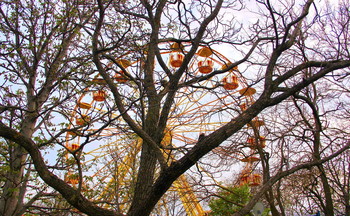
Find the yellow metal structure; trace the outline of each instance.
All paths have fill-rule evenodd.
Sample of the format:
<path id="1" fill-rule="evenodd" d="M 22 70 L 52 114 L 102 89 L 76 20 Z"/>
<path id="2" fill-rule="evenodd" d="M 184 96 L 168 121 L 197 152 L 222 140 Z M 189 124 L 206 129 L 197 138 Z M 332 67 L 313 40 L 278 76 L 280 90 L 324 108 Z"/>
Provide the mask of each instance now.
<path id="1" fill-rule="evenodd" d="M 108 91 L 104 89 L 104 100 L 94 98 L 92 92 L 100 91 L 106 83 L 98 74 L 92 78 L 94 85 L 78 98 L 77 103 L 74 109 L 66 137 L 66 161 L 72 161 L 72 155 L 77 150 L 81 151 L 88 160 L 84 162 L 87 166 L 103 159 L 103 165 L 90 172 L 86 170 L 85 179 L 81 182 L 88 184 L 87 179 L 94 179 L 92 183 L 99 181 L 103 187 L 103 191 L 95 200 L 106 203 L 112 190 L 119 190 L 127 193 L 138 163 L 137 157 L 141 149 L 142 141 L 128 130 L 126 124 L 121 119 L 116 110 L 111 109 L 112 105 L 108 104 Z M 245 109 L 254 102 L 252 95 L 257 91 L 248 85 L 236 67 L 222 74 L 217 74 L 218 78 L 203 81 L 199 84 L 206 89 L 215 89 L 220 88 L 220 93 L 213 99 L 210 91 L 195 91 L 189 88 L 183 88 L 180 93 L 175 99 L 175 105 L 171 112 L 162 145 L 180 148 L 184 146 L 192 145 L 198 141 L 194 138 L 201 134 L 211 132 L 231 119 L 226 118 L 222 120 L 220 116 L 208 117 L 211 113 L 216 113 L 227 108 L 234 109 L 235 113 L 240 113 L 245 110 L 239 110 L 240 105 L 245 104 Z M 188 216 L 202 216 L 207 215 L 186 176 L 182 174 L 173 184 L 172 188 L 176 191 Z M 212 63 L 209 67 L 225 70 L 232 63 L 227 58 L 209 47 L 200 47 L 195 57 L 188 65 L 193 74 L 182 79 L 180 83 L 186 83 L 191 77 L 202 76 L 198 66 L 203 59 Z M 116 61 L 121 68 L 115 69 L 115 78 L 116 84 L 130 91 L 129 94 L 137 98 L 137 88 L 130 77 L 142 66 L 142 62 L 126 60 L 126 55 Z M 175 72 L 181 65 L 188 44 L 166 43 L 167 50 L 161 53 L 168 61 L 168 67 Z M 119 208 L 122 212 L 128 208 L 130 194 L 122 194 L 119 204 Z M 235 88 L 226 89 L 222 81 L 224 77 L 235 77 Z M 118 127 L 98 127 L 104 123 L 103 118 L 115 119 L 112 123 Z M 169 162 L 177 159 L 171 151 L 164 151 L 165 155 L 170 158 Z M 84 134 L 89 134 L 90 139 L 97 140 L 92 144 L 85 143 Z M 251 164 L 259 160 L 247 160 L 246 170 L 251 168 Z M 263 126 L 261 119 L 257 123 L 253 122 L 249 127 Z M 224 155 L 228 154 L 222 149 L 218 148 L 213 152 Z M 177 62 L 171 62 L 172 55 L 181 55 Z M 239 160 L 243 156 L 230 154 L 230 159 Z M 76 172 L 73 165 L 67 170 L 70 174 Z M 165 80 L 160 80 L 159 88 L 163 88 Z M 80 127 L 75 124 L 75 119 L 80 119 Z M 114 141 L 110 140 L 113 137 L 121 137 Z M 108 68 L 112 68 L 113 63 L 109 63 Z M 76 144 L 73 152 L 72 143 Z M 110 171 L 110 167 L 114 168 L 114 172 Z M 100 204 L 108 208 L 108 204 Z M 237 95 L 238 100 L 232 96 Z M 106 140 L 102 145 L 101 140 Z M 112 175 L 106 175 L 109 171 Z M 112 158 L 113 154 L 116 159 Z"/>

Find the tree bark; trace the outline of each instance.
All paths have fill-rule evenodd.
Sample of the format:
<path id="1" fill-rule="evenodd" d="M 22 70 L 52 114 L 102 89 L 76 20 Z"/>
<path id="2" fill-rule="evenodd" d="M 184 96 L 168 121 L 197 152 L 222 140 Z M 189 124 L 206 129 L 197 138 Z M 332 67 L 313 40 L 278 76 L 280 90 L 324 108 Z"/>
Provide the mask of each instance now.
<path id="1" fill-rule="evenodd" d="M 12 151 L 10 153 L 9 170 L 6 176 L 6 181 L 3 187 L 3 191 L 0 200 L 0 214 L 4 216 L 10 216 L 15 215 L 17 210 L 21 208 L 23 204 L 21 199 L 19 199 L 22 182 L 22 180 L 24 169 L 24 164 L 27 158 L 27 154 L 25 150 L 20 146 L 12 142 L 11 146 Z"/>
<path id="2" fill-rule="evenodd" d="M 132 204 L 129 210 L 128 215 L 132 216 L 133 215 L 137 216 L 138 215 L 137 209 L 143 208 L 142 207 L 146 200 L 149 201 L 149 200 L 148 196 L 152 188 L 152 187 L 154 180 L 154 172 L 156 169 L 156 165 L 157 159 L 155 154 L 147 144 L 143 144 L 142 149 L 140 161 L 140 165 L 138 173 L 137 181 L 135 187 L 135 192 L 134 192 Z"/>
<path id="3" fill-rule="evenodd" d="M 294 97 L 301 99 L 306 102 L 311 109 L 315 124 L 315 126 L 311 125 L 307 120 L 302 113 L 300 108 L 298 107 L 299 111 L 303 117 L 305 124 L 311 129 L 315 128 L 314 129 L 313 134 L 314 141 L 313 139 L 313 157 L 317 160 L 321 160 L 321 155 L 320 151 L 321 145 L 321 136 L 322 126 L 321 122 L 319 118 L 319 114 L 317 108 L 316 101 L 313 101 L 309 98 L 303 96 L 297 95 Z M 321 179 L 325 203 L 323 211 L 324 211 L 325 215 L 329 216 L 333 216 L 334 214 L 334 210 L 332 194 L 331 189 L 323 164 L 318 164 L 317 167 L 320 173 L 320 179 Z M 316 88 L 315 85 L 311 85 L 311 87 Z M 314 95 L 315 99 L 318 96 Z"/>
<path id="4" fill-rule="evenodd" d="M 271 187 L 265 194 L 266 200 L 268 201 L 269 205 L 272 215 L 273 216 L 280 216 L 280 214 L 276 207 L 274 203 L 274 197 L 273 192 Z"/>

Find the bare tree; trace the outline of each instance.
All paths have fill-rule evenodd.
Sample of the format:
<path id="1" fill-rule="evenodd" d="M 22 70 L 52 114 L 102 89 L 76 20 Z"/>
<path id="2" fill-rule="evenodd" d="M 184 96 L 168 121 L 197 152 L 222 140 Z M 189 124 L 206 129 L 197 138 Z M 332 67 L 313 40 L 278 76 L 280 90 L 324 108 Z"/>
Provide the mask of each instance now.
<path id="1" fill-rule="evenodd" d="M 256 128 L 263 124 L 257 115 L 268 114 L 268 110 L 287 104 L 286 100 L 295 100 L 295 115 L 303 117 L 304 112 L 298 112 L 300 99 L 312 109 L 312 126 L 308 120 L 303 122 L 311 128 L 316 124 L 316 130 L 311 131 L 313 145 L 308 153 L 312 156 L 292 163 L 295 158 L 278 148 L 280 157 L 276 167 L 265 148 L 256 148 L 262 161 L 263 183 L 249 203 L 235 215 L 246 215 L 263 194 L 273 199 L 275 195 L 272 186 L 284 178 L 303 169 L 317 168 L 320 173 L 327 201 L 324 210 L 332 214 L 333 199 L 327 192 L 330 188 L 324 164 L 340 155 L 350 147 L 349 139 L 342 139 L 333 151 L 321 152 L 322 123 L 318 121 L 319 115 L 311 94 L 302 94 L 312 89 L 313 83 L 320 82 L 327 77 L 348 77 L 350 63 L 347 41 L 349 16 L 343 10 L 342 19 L 337 24 L 323 20 L 323 11 L 311 0 L 300 3 L 281 1 L 278 8 L 269 1 L 257 1 L 259 15 L 256 22 L 247 28 L 228 15 L 245 10 L 243 3 L 222 0 L 180 1 L 136 1 L 132 2 L 120 0 L 100 1 L 56 1 L 42 3 L 33 0 L 27 2 L 1 3 L 1 30 L 4 39 L 1 46 L 2 90 L 0 134 L 4 141 L 2 145 L 14 148 L 4 154 L 13 161 L 2 197 L 1 210 L 12 215 L 17 211 L 15 199 L 18 195 L 5 192 L 22 185 L 22 178 L 26 165 L 27 155 L 41 179 L 81 212 L 91 215 L 150 215 L 160 200 L 176 180 L 183 178 L 184 173 L 196 166 L 199 178 L 203 179 L 198 163 L 214 165 L 215 154 L 223 158 L 228 152 L 245 147 L 248 128 L 253 128 L 254 135 L 259 135 Z M 110 127 L 116 128 L 106 137 L 127 137 L 134 149 L 140 148 L 133 158 L 125 161 L 118 155 L 112 155 L 117 168 L 122 168 L 124 163 L 134 168 L 130 185 L 131 191 L 124 202 L 95 199 L 104 195 L 97 187 L 90 188 L 90 193 L 85 192 L 84 181 L 90 168 L 84 162 L 84 149 L 104 139 L 103 134 Z M 181 146 L 174 146 L 168 137 L 176 127 L 169 127 L 172 120 L 178 122 L 177 126 L 195 124 L 206 133 L 193 132 L 198 139 L 186 139 Z M 87 114 L 77 108 L 87 93 L 97 93 L 94 101 L 104 101 L 106 91 L 110 92 L 110 103 L 103 105 L 106 111 L 95 105 L 96 112 Z M 182 97 L 204 110 L 180 116 Z M 45 162 L 44 151 L 61 147 L 61 155 L 56 162 Z M 215 50 L 224 46 L 237 52 L 235 59 L 228 59 Z M 207 104 L 197 98 L 198 94 L 206 95 L 217 104 Z M 64 179 L 64 170 L 75 171 L 74 179 Z M 239 82 L 230 82 L 230 89 L 226 86 L 228 75 L 234 75 Z M 110 184 L 120 189 L 118 176 L 114 175 Z M 283 205 L 280 200 L 279 210 L 272 201 L 270 205 L 278 213 Z M 74 139 L 81 139 L 79 145 L 66 144 Z M 243 100 L 250 102 L 246 109 L 240 110 Z M 116 190 L 114 197 L 123 197 L 122 190 Z M 218 122 L 214 127 L 205 127 L 214 120 Z M 237 84 L 241 85 L 239 91 L 233 91 Z M 105 178 L 99 178 L 99 183 L 103 186 Z M 295 129 L 297 125 L 288 125 L 289 130 Z M 178 59 L 172 62 L 173 53 Z M 284 160 L 290 160 L 287 167 Z M 252 75 L 251 69 L 258 70 Z M 123 210 L 122 205 L 129 207 Z"/>
<path id="2" fill-rule="evenodd" d="M 82 25 L 89 21 L 91 15 L 86 16 L 86 12 L 91 10 L 87 9 L 78 12 L 76 7 L 71 7 L 67 3 L 53 1 L 42 3 L 35 1 L 23 1 L 9 2 L 5 1 L 0 4 L 1 24 L 1 90 L 2 94 L 1 100 L 2 125 L 14 130 L 22 136 L 35 141 L 37 149 L 46 149 L 48 140 L 45 139 L 45 128 L 50 128 L 50 119 L 55 108 L 80 89 L 70 85 L 66 80 L 71 76 L 81 79 L 87 74 L 79 74 L 76 68 L 83 69 L 86 58 L 86 50 L 80 49 L 81 43 L 77 46 L 74 54 L 71 49 L 79 35 Z M 31 160 L 27 157 L 28 152 L 18 143 L 2 139 L 4 161 L 2 165 L 7 172 L 2 172 L 2 192 L 0 202 L 0 209 L 1 215 L 10 215 L 21 214 L 26 206 L 24 202 L 28 182 L 31 178 Z M 32 196 L 33 200 L 29 200 L 27 204 L 32 203 L 39 196 Z M 79 53 L 79 59 L 74 55 Z"/>

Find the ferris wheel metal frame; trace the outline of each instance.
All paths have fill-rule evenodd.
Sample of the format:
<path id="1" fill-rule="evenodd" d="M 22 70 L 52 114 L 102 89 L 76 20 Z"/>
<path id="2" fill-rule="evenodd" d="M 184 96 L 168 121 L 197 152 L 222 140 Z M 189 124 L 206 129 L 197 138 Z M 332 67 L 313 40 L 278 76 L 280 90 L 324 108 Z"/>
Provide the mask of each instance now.
<path id="1" fill-rule="evenodd" d="M 180 80 L 184 87 L 180 91 L 179 96 L 175 98 L 174 107 L 168 122 L 162 145 L 179 148 L 195 143 L 199 134 L 214 130 L 225 122 L 219 115 L 223 108 L 234 108 L 234 113 L 238 114 L 245 110 L 250 104 L 254 103 L 253 94 L 257 91 L 248 85 L 237 67 L 227 70 L 231 64 L 230 60 L 218 52 L 206 46 L 201 45 L 188 66 L 188 73 Z M 116 182 L 120 184 L 130 175 L 129 171 L 136 162 L 136 157 L 141 148 L 140 138 L 130 135 L 128 131 L 124 130 L 125 123 L 119 120 L 120 114 L 116 113 L 110 113 L 113 105 L 107 102 L 109 97 L 105 81 L 98 74 L 91 79 L 92 85 L 79 96 L 71 116 L 65 143 L 65 161 L 71 161 L 73 156 L 84 153 L 92 162 L 94 158 L 104 157 L 105 147 L 114 148 L 123 157 L 116 169 L 118 176 L 117 180 L 104 175 L 100 180 L 108 182 L 99 198 L 102 199 L 107 193 L 110 186 Z M 139 60 L 131 61 L 127 54 L 105 65 L 109 68 L 113 68 L 115 82 L 121 88 L 125 88 L 127 93 L 137 95 L 137 88 L 132 82 L 134 76 L 139 76 L 143 62 Z M 260 159 L 255 156 L 256 148 L 265 148 L 265 137 L 255 134 L 247 139 L 247 143 L 250 150 L 250 156 L 242 158 L 236 155 L 231 158 L 239 159 L 246 164 L 239 178 L 241 184 L 248 184 L 252 186 L 258 186 L 261 182 L 261 175 L 252 172 L 252 168 Z M 180 199 L 187 214 L 191 216 L 198 216 L 206 214 L 186 176 L 182 175 L 173 185 L 173 189 L 178 192 Z M 187 52 L 185 47 L 190 47 L 190 44 L 181 44 L 174 42 L 165 42 L 159 45 L 164 51 L 160 52 L 170 70 L 175 71 L 180 67 Z M 68 170 L 64 175 L 67 182 L 74 186 L 84 182 L 77 174 L 70 162 L 67 164 Z M 103 145 L 93 147 L 86 141 L 82 141 L 84 135 L 81 131 L 90 133 L 98 139 L 104 139 L 108 142 Z M 103 120 L 107 115 L 110 122 L 115 121 L 122 125 L 118 128 L 110 127 L 98 128 L 97 125 L 103 125 L 97 122 Z M 111 142 L 110 137 L 118 135 L 122 138 L 125 131 L 132 141 L 127 148 L 120 143 L 123 138 Z M 256 132 L 264 123 L 262 119 L 256 118 L 247 126 Z M 163 154 L 171 160 L 176 160 L 178 154 L 164 148 Z M 88 171 L 83 173 L 91 178 L 97 177 L 108 164 L 93 173 Z M 159 90 L 164 87 L 166 80 L 161 79 L 167 75 L 160 75 L 157 81 Z M 211 90 L 222 88 L 216 92 L 216 98 L 211 100 Z M 125 196 L 120 208 L 127 208 L 127 196 Z M 219 148 L 215 150 L 218 154 L 226 154 L 223 150 Z M 212 71 L 219 71 L 214 75 Z M 226 114 L 233 110 L 227 110 Z M 83 163 L 89 164 L 89 160 Z"/>

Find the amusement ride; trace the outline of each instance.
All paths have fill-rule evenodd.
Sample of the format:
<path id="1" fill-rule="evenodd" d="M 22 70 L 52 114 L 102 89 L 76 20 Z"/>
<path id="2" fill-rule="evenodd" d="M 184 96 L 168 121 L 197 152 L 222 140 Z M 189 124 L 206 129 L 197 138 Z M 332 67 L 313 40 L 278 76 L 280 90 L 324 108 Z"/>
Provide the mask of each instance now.
<path id="1" fill-rule="evenodd" d="M 114 104 L 105 80 L 99 74 L 95 74 L 91 79 L 86 81 L 91 83 L 78 98 L 70 117 L 69 124 L 65 138 L 64 157 L 63 162 L 67 167 L 62 174 L 66 182 L 76 187 L 80 187 L 82 192 L 88 197 L 101 202 L 101 206 L 107 207 L 116 199 L 122 212 L 128 209 L 132 193 L 132 187 L 138 164 L 138 158 L 141 148 L 141 139 L 135 135 L 122 119 Z M 170 161 L 180 157 L 186 149 L 191 148 L 201 135 L 210 133 L 247 109 L 254 101 L 255 89 L 249 85 L 236 66 L 230 70 L 231 61 L 217 51 L 207 46 L 200 46 L 187 67 L 187 71 L 180 81 L 181 87 L 175 98 L 175 102 L 171 111 L 162 144 L 171 148 L 164 150 L 164 154 Z M 106 64 L 106 70 L 113 76 L 113 80 L 124 96 L 123 102 L 136 121 L 141 121 L 141 114 L 142 93 L 138 82 L 142 77 L 143 58 L 139 57 L 134 53 L 130 52 Z M 239 160 L 244 163 L 244 167 L 238 177 L 240 185 L 259 186 L 262 180 L 261 174 L 255 168 L 260 160 L 258 150 L 266 146 L 265 136 L 260 135 L 260 128 L 264 125 L 264 121 L 257 117 L 245 127 L 249 134 L 244 140 L 246 153 L 233 155 L 233 160 Z M 207 210 L 202 207 L 189 180 L 191 173 L 187 172 L 174 182 L 171 191 L 177 192 L 179 198 L 187 215 L 192 216 L 206 215 Z M 159 45 L 162 58 L 172 73 L 182 66 L 185 56 L 191 47 L 190 43 L 164 42 Z M 167 75 L 156 60 L 154 70 L 157 91 L 161 92 L 167 85 Z M 156 210 L 166 216 L 170 205 L 165 195 L 158 205 Z M 88 188 L 101 189 L 102 193 L 94 195 Z M 225 150 L 220 147 L 214 150 L 218 154 L 225 154 Z M 118 192 L 118 198 L 112 195 Z M 147 51 L 142 54 L 147 56 Z"/>

